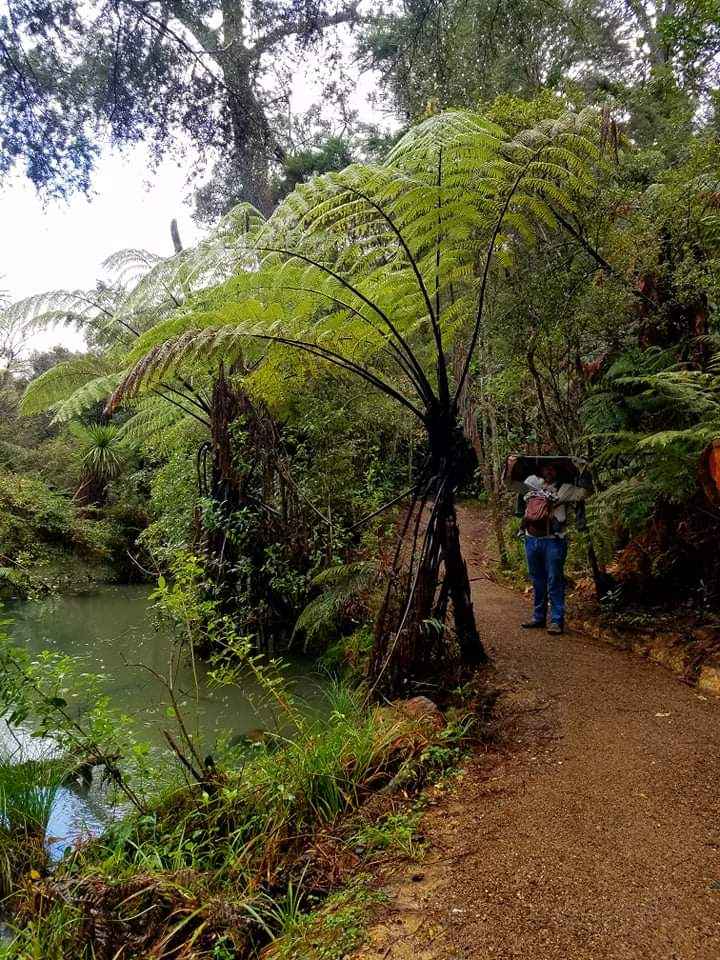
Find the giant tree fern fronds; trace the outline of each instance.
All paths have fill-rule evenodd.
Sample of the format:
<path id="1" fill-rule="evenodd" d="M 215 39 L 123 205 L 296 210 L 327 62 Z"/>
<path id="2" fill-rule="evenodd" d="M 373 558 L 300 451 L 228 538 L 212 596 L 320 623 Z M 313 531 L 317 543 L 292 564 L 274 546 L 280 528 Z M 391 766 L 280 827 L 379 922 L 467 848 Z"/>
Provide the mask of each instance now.
<path id="1" fill-rule="evenodd" d="M 82 385 L 63 401 L 59 402 L 52 407 L 54 423 L 63 423 L 79 417 L 98 404 L 104 401 L 115 388 L 122 378 L 122 372 L 118 371 L 104 376 L 98 377 Z"/>
<path id="2" fill-rule="evenodd" d="M 84 405 L 95 403 L 107 396 L 107 391 L 115 374 L 113 358 L 90 354 L 85 354 L 55 365 L 31 382 L 26 389 L 21 402 L 21 412 L 26 415 L 32 415 L 51 409 L 57 410 L 59 405 L 68 403 L 78 391 L 85 390 L 84 396 L 71 405 L 77 408 L 76 416 L 82 411 Z M 66 415 L 57 419 L 69 419 Z"/>
<path id="3" fill-rule="evenodd" d="M 141 334 L 181 307 L 194 292 L 220 283 L 238 271 L 252 265 L 253 260 L 249 240 L 263 222 L 260 214 L 248 204 L 240 204 L 223 217 L 207 237 L 194 246 L 187 248 L 168 258 L 160 258 L 143 251 L 120 251 L 106 260 L 104 266 L 114 274 L 127 291 L 115 312 L 115 319 Z"/>
<path id="4" fill-rule="evenodd" d="M 671 370 L 649 375 L 623 377 L 616 381 L 617 386 L 626 391 L 626 397 L 638 410 L 652 413 L 662 409 L 668 412 L 672 422 L 692 422 L 716 416 L 720 413 L 720 380 L 715 376 L 696 371 L 682 370 Z"/>
<path id="5" fill-rule="evenodd" d="M 188 415 L 180 406 L 169 403 L 166 397 L 156 394 L 143 397 L 139 402 L 135 411 L 119 429 L 118 435 L 121 442 L 135 448 L 139 446 L 161 454 L 171 452 L 186 438 L 189 430 L 200 430 L 196 420 Z M 202 432 L 203 439 L 206 431 Z"/>
<path id="6" fill-rule="evenodd" d="M 231 210 L 202 242 L 169 258 L 162 258 L 143 250 L 123 250 L 107 259 L 104 266 L 115 278 L 114 286 L 99 284 L 91 291 L 54 291 L 21 300 L 7 308 L 14 324 L 28 330 L 60 324 L 77 328 L 104 351 L 101 355 L 93 353 L 56 366 L 29 384 L 23 402 L 23 412 L 28 415 L 52 408 L 58 421 L 72 420 L 93 404 L 110 396 L 122 378 L 125 364 L 121 351 L 160 324 L 161 330 L 154 340 L 144 341 L 144 350 L 154 343 L 166 340 L 171 329 L 184 330 L 182 307 L 197 290 L 215 285 L 225 280 L 241 267 L 251 266 L 255 258 L 249 247 L 249 239 L 262 223 L 261 214 L 245 203 Z M 174 385 L 165 389 L 170 405 L 179 403 Z"/>
<path id="7" fill-rule="evenodd" d="M 676 368 L 672 351 L 652 349 L 645 351 L 632 351 L 618 358 L 606 373 L 601 384 L 583 408 L 590 439 L 602 441 L 602 448 L 595 458 L 596 466 L 604 476 L 607 487 L 606 496 L 612 499 L 614 490 L 618 493 L 616 518 L 629 529 L 635 529 L 641 512 L 646 520 L 652 511 L 647 506 L 648 496 L 644 493 L 641 499 L 644 506 L 642 511 L 631 501 L 638 482 L 651 492 L 649 501 L 683 502 L 693 496 L 697 489 L 697 466 L 700 453 L 706 445 L 720 435 L 720 379 L 716 375 Z M 630 500 L 621 499 L 620 494 L 630 491 Z"/>
<path id="8" fill-rule="evenodd" d="M 123 327 L 122 323 L 115 324 L 114 317 L 125 292 L 121 287 L 99 283 L 95 288 L 88 290 L 61 290 L 49 291 L 16 301 L 7 309 L 9 313 L 28 330 L 43 329 L 60 326 L 71 327 L 86 334 L 93 332 L 103 335 L 115 326 L 122 333 L 133 335 L 136 331 L 132 328 Z"/>
<path id="9" fill-rule="evenodd" d="M 117 390 L 113 404 L 173 369 L 211 359 L 227 348 L 229 358 L 239 352 L 243 338 L 282 343 L 323 358 L 385 392 L 423 419 L 435 406 L 450 400 L 449 376 L 444 357 L 447 340 L 458 327 L 474 322 L 477 331 L 493 256 L 511 263 L 513 244 L 530 241 L 558 224 L 554 213 L 575 210 L 575 199 L 592 189 L 590 158 L 599 156 L 589 138 L 589 116 L 570 115 L 509 139 L 497 128 L 464 114 L 439 120 L 432 118 L 402 141 L 385 166 L 355 165 L 300 186 L 257 233 L 258 268 L 228 283 L 219 293 L 215 311 L 190 309 L 182 318 L 183 333 L 175 327 L 171 339 L 153 346 Z M 445 140 L 429 165 L 424 148 L 438 128 Z M 459 388 L 467 373 L 467 363 L 461 374 Z"/>
<path id="10" fill-rule="evenodd" d="M 165 258 L 141 249 L 120 250 L 106 259 L 102 267 L 111 278 L 109 282 L 102 281 L 90 290 L 55 290 L 29 297 L 8 306 L 6 314 L 25 329 L 38 329 L 68 325 L 82 332 L 91 343 L 104 347 L 117 343 L 126 344 L 179 308 L 194 291 L 220 283 L 238 270 L 252 265 L 254 255 L 250 251 L 249 240 L 263 222 L 260 213 L 248 204 L 240 204 L 223 217 L 205 239 L 171 257 Z"/>

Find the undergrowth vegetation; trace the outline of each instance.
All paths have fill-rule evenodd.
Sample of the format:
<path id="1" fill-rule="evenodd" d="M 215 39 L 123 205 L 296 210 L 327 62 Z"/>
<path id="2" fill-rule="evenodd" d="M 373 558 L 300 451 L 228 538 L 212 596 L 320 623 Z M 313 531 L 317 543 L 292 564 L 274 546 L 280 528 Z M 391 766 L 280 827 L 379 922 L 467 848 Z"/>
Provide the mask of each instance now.
<path id="1" fill-rule="evenodd" d="M 108 565 L 117 535 L 109 521 L 81 516 L 72 502 L 60 492 L 50 488 L 42 480 L 0 470 L 0 598 L 36 596 L 59 589 L 70 589 L 98 582 L 103 579 L 102 568 L 106 567 L 105 577 L 111 575 Z"/>
<path id="2" fill-rule="evenodd" d="M 109 256 L 95 285 L 0 302 L 0 598 L 26 599 L 112 580 L 152 583 L 153 615 L 170 637 L 167 655 L 139 666 L 152 678 L 161 751 L 151 749 L 103 685 L 103 661 L 81 662 L 52 647 L 36 655 L 0 636 L 0 706 L 11 733 L 51 745 L 52 763 L 0 763 L 0 883 L 13 909 L 14 942 L 0 948 L 2 958 L 103 960 L 273 957 L 330 960 L 352 950 L 377 893 L 364 875 L 374 856 L 423 856 L 416 811 L 398 804 L 458 762 L 480 722 L 472 712 L 411 718 L 402 702 L 428 694 L 446 708 L 487 664 L 482 610 L 475 609 L 455 502 L 476 494 L 487 511 L 505 577 L 521 580 L 526 561 L 502 477 L 509 454 L 557 455 L 587 462 L 587 525 L 571 535 L 567 572 L 601 603 L 639 619 L 682 609 L 708 625 L 712 651 L 720 618 L 720 167 L 717 12 L 712 4 L 532 5 L 444 2 L 389 4 L 269 2 L 68 2 L 14 4 L 12 18 L 1 16 L 0 140 L 11 148 L 3 172 L 22 156 L 35 183 L 59 191 L 87 185 L 95 150 L 91 120 L 121 143 L 151 136 L 158 153 L 179 128 L 219 163 L 197 200 L 212 224 L 196 245 L 185 246 L 173 221 L 171 257 L 132 248 Z M 291 92 L 266 89 L 270 62 L 280 78 L 334 25 L 355 24 L 358 50 L 397 112 L 398 128 L 382 132 L 347 109 L 348 84 L 334 55 L 329 95 L 342 102 L 342 137 L 318 106 L 302 121 L 288 108 Z M 110 828 L 51 865 L 46 835 L 49 813 L 67 773 L 98 780 L 119 813 Z M 203 731 L 185 704 L 200 701 L 200 675 L 210 695 L 258 689 L 270 730 Z M 285 679 L 280 658 L 301 653 L 328 674 L 324 706 L 302 703 Z M 36 337 L 64 327 L 82 336 L 83 348 L 31 351 Z"/>
<path id="3" fill-rule="evenodd" d="M 337 684 L 328 688 L 321 717 L 304 714 L 290 703 L 291 727 L 225 756 L 202 784 L 175 786 L 158 795 L 144 797 L 143 810 L 124 817 L 95 840 L 69 854 L 49 877 L 33 874 L 16 893 L 17 938 L 0 955 L 7 958 L 41 957 L 49 959 L 71 956 L 101 960 L 124 956 L 190 957 L 254 957 L 273 939 L 281 938 L 273 956 L 300 956 L 298 944 L 317 941 L 317 958 L 341 955 L 323 951 L 333 930 L 344 949 L 358 937 L 360 920 L 374 896 L 355 879 L 349 890 L 337 891 L 358 870 L 364 856 L 388 849 L 408 857 L 419 854 L 416 818 L 396 813 L 381 815 L 378 822 L 361 822 L 365 803 L 376 794 L 411 796 L 455 762 L 474 737 L 472 716 L 460 714 L 439 728 L 435 717 L 411 718 L 399 707 L 370 707 L 362 692 Z M 322 917 L 311 915 L 322 904 Z"/>

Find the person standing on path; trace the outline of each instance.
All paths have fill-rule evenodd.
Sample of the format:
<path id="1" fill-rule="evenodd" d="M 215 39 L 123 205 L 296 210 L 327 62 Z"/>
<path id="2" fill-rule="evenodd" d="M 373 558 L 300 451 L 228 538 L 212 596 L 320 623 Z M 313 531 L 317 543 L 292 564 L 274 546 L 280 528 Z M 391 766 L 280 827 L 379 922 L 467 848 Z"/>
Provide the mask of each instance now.
<path id="1" fill-rule="evenodd" d="M 525 513 L 522 524 L 528 569 L 533 585 L 534 603 L 532 620 L 520 625 L 525 629 L 547 629 L 550 634 L 562 634 L 564 629 L 565 609 L 565 585 L 564 566 L 568 548 L 566 532 L 568 503 L 576 503 L 585 498 L 587 490 L 569 483 L 557 484 L 557 470 L 551 463 L 540 468 L 540 476 L 530 475 L 524 482 L 529 491 L 525 496 Z M 550 622 L 547 626 L 548 607 L 550 614 Z"/>

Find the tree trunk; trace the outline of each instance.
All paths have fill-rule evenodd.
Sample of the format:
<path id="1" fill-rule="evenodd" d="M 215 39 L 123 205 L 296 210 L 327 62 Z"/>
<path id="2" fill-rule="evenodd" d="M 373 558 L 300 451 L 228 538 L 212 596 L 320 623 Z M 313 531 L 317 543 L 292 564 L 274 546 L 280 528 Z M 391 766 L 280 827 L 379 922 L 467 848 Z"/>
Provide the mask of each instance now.
<path id="1" fill-rule="evenodd" d="M 481 377 L 480 384 L 482 409 L 488 411 L 488 431 L 484 429 L 484 413 L 479 413 L 478 406 L 469 389 L 470 379 L 466 380 L 458 400 L 458 407 L 465 435 L 474 449 L 480 468 L 483 484 L 489 499 L 493 528 L 499 553 L 499 561 L 503 567 L 507 565 L 507 550 L 503 527 L 503 506 L 496 478 L 498 474 L 495 464 L 495 456 L 497 431 L 494 408 L 486 398 Z M 486 351 L 483 342 L 480 353 L 484 358 Z M 477 428 L 480 420 L 481 429 Z"/>
<path id="2" fill-rule="evenodd" d="M 102 507 L 105 505 L 107 493 L 107 481 L 91 472 L 84 472 L 81 477 L 77 488 L 73 496 L 73 500 L 82 507 Z"/>
<path id="3" fill-rule="evenodd" d="M 227 9 L 224 19 L 225 49 L 218 58 L 223 70 L 233 146 L 233 161 L 240 183 L 242 198 L 253 205 L 266 217 L 272 212 L 273 204 L 270 183 L 270 168 L 273 161 L 281 162 L 284 158 L 284 151 L 270 127 L 265 111 L 256 94 L 252 80 L 252 71 L 257 68 L 251 53 L 244 45 L 242 14 Z"/>
<path id="4" fill-rule="evenodd" d="M 503 526 L 503 506 L 497 479 L 498 474 L 494 454 L 496 447 L 496 431 L 493 414 L 488 420 L 488 430 L 483 432 L 484 444 L 478 443 L 478 453 L 480 464 L 483 484 L 488 494 L 493 530 L 498 549 L 500 566 L 506 567 L 508 563 L 507 548 Z"/>
<path id="5" fill-rule="evenodd" d="M 437 523 L 441 557 L 444 568 L 448 594 L 453 606 L 453 625 L 462 663 L 468 666 L 476 666 L 486 663 L 488 659 L 479 635 L 471 595 L 471 591 L 467 568 L 462 552 L 456 512 L 454 491 L 444 496 L 438 507 Z"/>
<path id="6" fill-rule="evenodd" d="M 431 458 L 440 469 L 426 485 L 424 494 L 416 498 L 409 508 L 399 535 L 384 601 L 376 622 L 374 644 L 369 667 L 370 690 L 377 696 L 393 697 L 429 693 L 456 683 L 464 671 L 485 664 L 488 659 L 477 629 L 466 564 L 463 558 L 455 506 L 455 489 L 463 475 L 462 464 L 467 440 L 460 430 L 434 431 L 441 455 Z M 451 604 L 452 616 L 447 616 Z"/>

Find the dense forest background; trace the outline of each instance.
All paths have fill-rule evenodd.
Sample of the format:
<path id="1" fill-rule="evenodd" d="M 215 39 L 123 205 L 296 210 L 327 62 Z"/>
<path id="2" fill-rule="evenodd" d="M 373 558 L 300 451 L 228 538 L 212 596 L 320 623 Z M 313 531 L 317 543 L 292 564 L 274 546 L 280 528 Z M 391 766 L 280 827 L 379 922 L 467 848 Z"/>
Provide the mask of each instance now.
<path id="1" fill-rule="evenodd" d="M 99 143 L 146 140 L 158 157 L 184 143 L 214 171 L 195 193 L 196 216 L 214 225 L 198 249 L 185 250 L 175 230 L 173 257 L 128 250 L 110 259 L 96 289 L 53 292 L 5 307 L 3 321 L 3 575 L 6 595 L 26 595 L 84 577 L 153 575 L 198 557 L 206 589 L 234 605 L 261 646 L 287 640 L 299 613 L 321 588 L 326 599 L 310 611 L 355 609 L 349 595 L 368 589 L 386 515 L 359 522 L 415 484 L 428 439 L 414 418 L 389 414 L 387 397 L 307 352 L 231 348 L 209 368 L 194 352 L 186 370 L 175 364 L 142 397 L 105 407 L 139 341 L 154 347 L 204 306 L 202 293 L 249 264 L 254 234 L 284 217 L 282 201 L 296 186 L 355 162 L 380 165 L 404 131 L 449 109 L 472 109 L 513 137 L 574 111 L 595 108 L 596 142 L 603 161 L 581 174 L 588 178 L 533 211 L 530 199 L 502 225 L 521 242 L 490 274 L 483 316 L 456 412 L 477 458 L 463 488 L 489 498 L 502 558 L 514 556 L 499 479 L 505 454 L 515 450 L 579 454 L 592 460 L 597 488 L 590 519 L 595 552 L 633 599 L 649 603 L 681 593 L 703 606 L 717 598 L 718 576 L 709 547 L 717 532 L 715 461 L 706 449 L 717 433 L 716 327 L 718 215 L 716 106 L 719 32 L 713 5 L 567 3 L 560 7 L 428 1 L 367 10 L 360 4 L 14 3 L 0 21 L 4 67 L 0 77 L 4 169 L 22 163 L 40 190 L 62 195 L 89 187 Z M 348 110 L 348 92 L 359 68 L 375 71 L 377 105 L 397 119 L 391 138 Z M 71 356 L 61 349 L 28 357 L 22 343 L 32 329 L 70 323 L 85 334 L 87 352 Z M 312 50 L 324 103 L 292 113 L 292 77 Z M 471 317 L 455 312 L 442 349 L 452 381 L 473 333 Z"/>
<path id="2" fill-rule="evenodd" d="M 119 250 L 91 289 L 46 291 L 0 307 L 0 598 L 32 599 L 110 582 L 153 584 L 156 614 L 174 638 L 167 677 L 150 669 L 167 696 L 163 769 L 98 690 L 99 676 L 50 653 L 35 659 L 0 638 L 0 699 L 6 719 L 56 742 L 81 776 L 100 768 L 125 806 L 103 835 L 50 868 L 44 842 L 59 764 L 1 763 L 0 892 L 15 897 L 17 937 L 7 957 L 251 957 L 305 923 L 305 890 L 320 904 L 337 885 L 326 865 L 372 845 L 366 827 L 342 825 L 375 791 L 411 793 L 452 765 L 489 716 L 482 609 L 474 609 L 456 507 L 459 498 L 474 498 L 493 535 L 499 577 L 517 580 L 525 569 L 502 467 L 510 453 L 563 454 L 589 463 L 593 493 L 573 535 L 569 568 L 576 600 L 598 616 L 652 625 L 664 616 L 716 632 L 720 606 L 720 98 L 720 8 L 716 0 L 530 3 L 525 0 L 406 0 L 382 5 L 324 0 L 9 0 L 0 10 L 0 173 L 24 171 L 43 196 L 62 199 L 90 189 L 102 148 L 144 143 L 155 161 L 172 155 L 188 167 L 188 193 L 204 239 L 187 247 L 173 221 L 166 251 Z M 221 687 L 254 679 L 279 712 L 278 728 L 253 742 L 207 744 L 185 719 L 176 681 L 183 663 Z M 308 655 L 333 677 L 326 719 L 309 719 L 286 686 L 274 658 L 289 650 Z M 84 349 L 28 350 L 31 337 L 65 326 L 83 334 Z M 451 718 L 407 716 L 398 701 L 430 694 Z M 413 844 L 414 821 L 389 819 L 376 842 Z M 357 112 L 352 95 L 362 76 L 374 84 L 371 111 Z M 347 956 L 347 937 L 334 952 L 264 953 L 275 956 Z M 356 899 L 333 931 L 357 930 Z M 39 769 L 55 781 L 38 789 Z"/>

